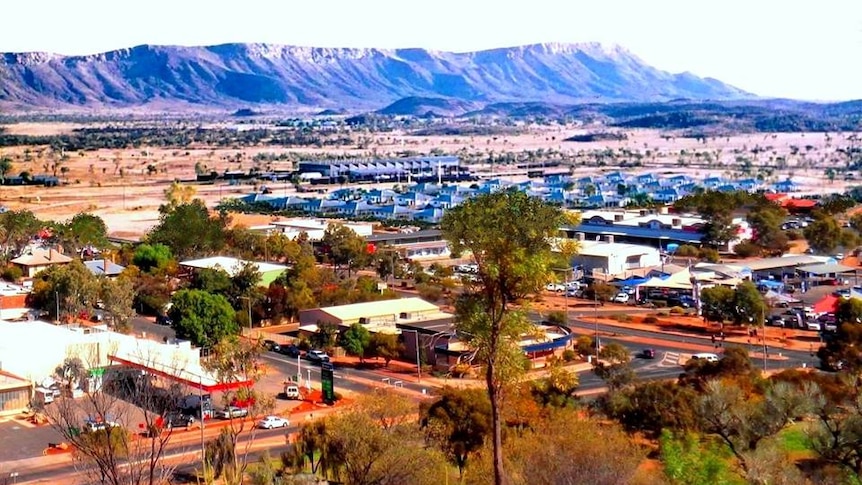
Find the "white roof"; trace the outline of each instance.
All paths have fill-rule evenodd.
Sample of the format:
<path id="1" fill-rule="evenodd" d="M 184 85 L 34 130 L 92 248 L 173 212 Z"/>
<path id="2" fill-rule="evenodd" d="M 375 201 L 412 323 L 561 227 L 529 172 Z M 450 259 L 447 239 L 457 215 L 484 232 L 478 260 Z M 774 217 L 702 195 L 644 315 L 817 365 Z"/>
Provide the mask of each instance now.
<path id="1" fill-rule="evenodd" d="M 320 310 L 340 320 L 345 321 L 352 320 L 364 317 L 368 318 L 372 318 L 384 316 L 397 315 L 404 312 L 408 313 L 415 312 L 439 312 L 439 307 L 420 298 L 416 297 L 368 302 L 321 308 Z"/>
<path id="2" fill-rule="evenodd" d="M 282 271 L 289 268 L 286 266 L 277 264 L 242 260 L 232 257 L 220 256 L 184 261 L 179 264 L 183 266 L 201 269 L 220 269 L 228 273 L 231 277 L 238 273 L 246 263 L 253 263 L 261 273 L 266 273 L 274 271 Z"/>
<path id="3" fill-rule="evenodd" d="M 612 243 L 597 241 L 581 241 L 578 255 L 603 257 L 616 256 L 626 256 L 642 254 L 658 253 L 657 249 L 652 247 L 640 245 L 620 243 Z"/>

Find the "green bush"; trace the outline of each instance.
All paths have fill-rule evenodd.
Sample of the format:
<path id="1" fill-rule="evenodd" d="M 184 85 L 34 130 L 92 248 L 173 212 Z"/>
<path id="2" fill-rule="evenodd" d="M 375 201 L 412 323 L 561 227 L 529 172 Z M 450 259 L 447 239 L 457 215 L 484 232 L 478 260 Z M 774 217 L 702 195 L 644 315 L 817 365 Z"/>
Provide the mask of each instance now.
<path id="1" fill-rule="evenodd" d="M 734 253 L 741 257 L 746 258 L 757 256 L 761 254 L 761 247 L 748 240 L 746 240 L 734 246 Z"/>
<path id="2" fill-rule="evenodd" d="M 615 314 L 610 316 L 611 319 L 620 322 L 630 322 L 631 320 L 631 316 L 627 314 Z"/>
<path id="3" fill-rule="evenodd" d="M 720 257 L 718 251 L 714 249 L 710 248 L 704 248 L 700 250 L 699 258 L 711 263 L 717 263 L 720 261 Z"/>
<path id="4" fill-rule="evenodd" d="M 675 256 L 686 257 L 696 257 L 701 253 L 697 247 L 690 245 L 680 245 L 674 253 Z"/>
<path id="5" fill-rule="evenodd" d="M 681 307 L 677 306 L 673 306 L 675 307 L 670 308 L 669 313 L 673 315 L 681 315 L 685 313 L 685 309 Z"/>
<path id="6" fill-rule="evenodd" d="M 663 312 L 659 312 L 655 315 L 658 317 L 665 317 L 669 316 L 669 313 L 667 312 L 661 311 Z"/>
<path id="7" fill-rule="evenodd" d="M 570 349 L 566 349 L 568 350 L 563 351 L 562 356 L 563 361 L 566 362 L 570 362 L 574 361 L 577 357 L 577 355 L 575 351 Z"/>
<path id="8" fill-rule="evenodd" d="M 430 302 L 436 302 L 441 299 L 443 292 L 442 288 L 437 285 L 421 283 L 416 283 L 416 289 L 418 293 L 421 298 Z"/>
<path id="9" fill-rule="evenodd" d="M 648 316 L 643 319 L 643 323 L 648 324 L 654 324 L 658 323 L 658 318 L 655 316 Z"/>
<path id="10" fill-rule="evenodd" d="M 22 269 L 17 266 L 11 265 L 3 268 L 0 274 L 0 278 L 7 281 L 14 282 L 18 281 L 23 275 Z"/>

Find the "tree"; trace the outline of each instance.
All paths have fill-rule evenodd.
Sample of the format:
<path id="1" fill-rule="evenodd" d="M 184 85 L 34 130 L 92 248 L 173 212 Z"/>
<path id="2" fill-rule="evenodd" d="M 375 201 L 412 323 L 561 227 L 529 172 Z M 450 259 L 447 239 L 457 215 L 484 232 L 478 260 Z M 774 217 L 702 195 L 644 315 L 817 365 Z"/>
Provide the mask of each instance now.
<path id="1" fill-rule="evenodd" d="M 184 289 L 176 292 L 171 300 L 172 304 L 169 313 L 174 325 L 177 338 L 189 340 L 193 345 L 204 348 L 210 348 L 224 338 L 239 333 L 239 328 L 236 322 L 234 310 L 224 296 L 211 294 L 204 291 L 192 289 Z"/>
<path id="2" fill-rule="evenodd" d="M 696 434 L 688 432 L 674 433 L 669 430 L 663 430 L 659 442 L 664 472 L 674 485 L 726 484 L 734 482 L 733 473 L 728 464 L 728 453 L 720 447 L 709 441 L 701 442 Z"/>
<path id="3" fill-rule="evenodd" d="M 550 406 L 559 408 L 572 407 L 576 407 L 578 403 L 578 399 L 575 393 L 579 385 L 579 378 L 577 374 L 567 369 L 563 365 L 563 359 L 555 358 L 549 361 L 548 372 L 547 376 L 532 383 L 531 390 L 531 394 L 536 401 L 543 406 Z"/>
<path id="4" fill-rule="evenodd" d="M 77 389 L 82 379 L 87 375 L 85 366 L 81 359 L 76 356 L 72 357 L 66 357 L 61 365 L 56 368 L 55 371 L 56 376 L 62 379 L 64 383 L 66 391 L 71 393 L 75 389 Z"/>
<path id="5" fill-rule="evenodd" d="M 52 266 L 38 274 L 33 285 L 33 290 L 27 299 L 32 306 L 48 311 L 54 318 L 59 319 L 63 316 L 76 316 L 94 306 L 98 300 L 101 286 L 99 281 L 80 260 L 74 260 L 68 264 Z M 58 309 L 60 314 L 56 315 Z"/>
<path id="6" fill-rule="evenodd" d="M 136 247 L 132 260 L 133 264 L 145 272 L 152 272 L 159 269 L 165 269 L 174 259 L 173 255 L 169 247 L 163 244 L 153 244 L 143 243 Z"/>
<path id="7" fill-rule="evenodd" d="M 173 211 L 180 206 L 192 203 L 195 199 L 196 190 L 194 186 L 186 186 L 179 183 L 178 181 L 173 181 L 169 187 L 164 190 L 164 192 L 166 203 L 160 207 L 160 212 L 164 213 L 168 213 Z"/>
<path id="8" fill-rule="evenodd" d="M 107 247 L 109 243 L 107 237 L 107 226 L 101 217 L 85 213 L 78 213 L 62 227 L 62 234 L 61 238 L 67 243 L 69 249 L 76 252 L 82 252 L 89 248 L 102 249 Z"/>
<path id="9" fill-rule="evenodd" d="M 135 296 L 134 282 L 127 276 L 122 275 L 113 279 L 105 277 L 101 278 L 100 293 L 100 299 L 106 312 L 109 316 L 114 327 L 118 331 L 125 333 L 131 329 L 128 323 L 134 312 L 133 307 Z"/>
<path id="10" fill-rule="evenodd" d="M 585 298 L 601 301 L 611 301 L 618 292 L 617 288 L 605 282 L 595 281 L 589 285 L 585 292 Z"/>
<path id="11" fill-rule="evenodd" d="M 702 312 L 705 320 L 715 322 L 722 322 L 732 320 L 736 314 L 734 302 L 735 292 L 732 288 L 722 285 L 718 285 L 713 287 L 703 289 L 700 296 Z"/>
<path id="12" fill-rule="evenodd" d="M 425 433 L 426 442 L 440 449 L 451 463 L 457 466 L 462 479 L 469 456 L 481 450 L 491 432 L 491 412 L 487 394 L 478 389 L 455 389 L 446 387 L 436 401 L 422 409 L 420 413 L 421 425 Z"/>
<path id="13" fill-rule="evenodd" d="M 214 294 L 226 294 L 231 289 L 232 283 L 230 276 L 224 269 L 218 268 L 201 268 L 194 272 L 191 282 L 191 287 L 203 291 Z"/>
<path id="14" fill-rule="evenodd" d="M 631 356 L 629 350 L 617 343 L 613 342 L 603 346 L 599 353 L 599 359 L 593 362 L 593 372 L 600 378 L 606 382 L 610 391 L 616 391 L 623 388 L 632 382 L 635 377 L 630 365 Z"/>
<path id="15" fill-rule="evenodd" d="M 842 228 L 839 222 L 831 215 L 819 212 L 815 214 L 815 220 L 803 229 L 803 233 L 810 247 L 818 252 L 825 253 L 831 252 L 842 243 Z"/>
<path id="16" fill-rule="evenodd" d="M 51 426 L 75 451 L 76 469 L 85 483 L 103 483 L 113 485 L 161 485 L 168 483 L 175 468 L 164 459 L 173 431 L 160 426 L 169 409 L 173 410 L 180 397 L 179 387 L 162 388 L 154 385 L 152 376 L 121 368 L 113 368 L 101 373 L 82 372 L 81 380 L 87 379 L 100 384 L 83 386 L 83 396 L 73 398 L 71 394 L 63 394 L 43 410 Z M 94 355 L 85 355 L 80 357 L 84 368 L 94 369 L 97 361 Z M 141 362 L 153 364 L 153 356 L 142 354 L 137 357 Z M 103 428 L 82 426 L 85 420 L 92 423 L 104 423 Z M 147 433 L 141 434 L 128 431 L 139 427 Z M 146 410 L 143 414 L 138 408 Z"/>
<path id="17" fill-rule="evenodd" d="M 32 238 L 44 225 L 32 212 L 25 210 L 19 211 L 7 211 L 0 214 L 0 248 L 5 256 L 11 253 L 18 256 Z"/>
<path id="18" fill-rule="evenodd" d="M 202 200 L 196 199 L 192 202 L 180 204 L 168 211 L 161 213 L 160 221 L 150 232 L 147 237 L 147 242 L 151 244 L 162 244 L 170 248 L 172 253 L 178 258 L 182 259 L 212 254 L 218 252 L 224 247 L 226 238 L 225 230 L 228 220 L 224 214 L 212 218 Z"/>
<path id="19" fill-rule="evenodd" d="M 219 340 L 212 348 L 212 352 L 203 367 L 214 374 L 218 382 L 227 385 L 231 390 L 223 392 L 222 397 L 224 406 L 232 405 L 247 408 L 249 416 L 259 416 L 272 412 L 274 401 L 271 395 L 255 389 L 255 385 L 263 375 L 263 367 L 259 361 L 263 348 L 262 343 L 246 339 L 241 339 L 235 335 L 227 335 Z M 247 420 L 229 417 L 229 425 L 223 429 L 221 439 L 223 443 L 217 447 L 222 453 L 220 463 L 224 465 L 220 471 L 224 472 L 224 483 L 231 485 L 241 485 L 248 465 L 248 458 L 256 433 L 257 426 L 246 427 Z M 240 437 L 245 434 L 248 438 L 240 449 Z"/>
<path id="20" fill-rule="evenodd" d="M 826 345 L 818 349 L 818 356 L 821 361 L 822 367 L 826 369 L 845 369 L 851 372 L 858 372 L 862 367 L 862 323 L 862 300 L 855 298 L 840 301 L 836 310 L 836 320 L 838 324 L 837 332 L 831 338 L 826 341 Z"/>
<path id="21" fill-rule="evenodd" d="M 744 281 L 735 288 L 733 304 L 735 311 L 734 322 L 737 324 L 763 326 L 765 321 L 765 317 L 769 310 L 767 303 L 753 282 L 749 281 Z"/>
<path id="22" fill-rule="evenodd" d="M 346 266 L 348 271 L 348 277 L 353 269 L 363 267 L 367 264 L 369 257 L 366 240 L 358 235 L 350 228 L 342 224 L 330 224 L 325 231 L 321 242 L 334 265 L 336 272 L 340 266 Z"/>
<path id="23" fill-rule="evenodd" d="M 318 328 L 316 332 L 310 337 L 310 342 L 315 349 L 330 349 L 335 345 L 338 334 L 338 327 L 332 323 L 322 322 L 318 322 L 317 326 Z"/>
<path id="24" fill-rule="evenodd" d="M 4 156 L 0 158 L 0 185 L 4 184 L 7 175 L 13 170 L 12 159 L 8 157 Z"/>
<path id="25" fill-rule="evenodd" d="M 630 432 L 640 431 L 653 438 L 658 437 L 663 430 L 685 431 L 696 429 L 697 420 L 694 405 L 698 396 L 692 388 L 672 382 L 664 381 L 647 381 L 633 385 L 616 393 L 602 403 L 602 411 L 611 418 L 615 419 Z"/>
<path id="26" fill-rule="evenodd" d="M 339 345 L 350 355 L 358 357 L 361 363 L 364 360 L 366 352 L 369 350 L 371 341 L 371 334 L 361 323 L 353 323 L 347 330 L 342 333 L 339 339 Z"/>
<path id="27" fill-rule="evenodd" d="M 492 439 L 494 483 L 500 485 L 505 481 L 503 460 L 501 408 L 505 386 L 523 367 L 523 354 L 514 342 L 529 328 L 523 314 L 509 311 L 509 302 L 519 296 L 537 292 L 548 278 L 551 247 L 549 242 L 566 220 L 560 209 L 519 191 L 509 190 L 477 196 L 446 212 L 441 223 L 443 233 L 455 253 L 471 252 L 477 263 L 479 284 L 461 295 L 456 305 L 458 331 L 469 338 L 470 343 L 477 351 L 477 356 L 485 367 L 484 375 L 492 411 Z"/>
<path id="28" fill-rule="evenodd" d="M 403 350 L 403 346 L 399 343 L 397 335 L 387 333 L 377 332 L 371 335 L 369 347 L 371 356 L 384 359 L 385 366 L 388 366 L 391 360 L 399 356 Z"/>
<path id="29" fill-rule="evenodd" d="M 781 226 L 787 216 L 787 211 L 771 201 L 766 200 L 763 196 L 759 196 L 755 205 L 748 212 L 747 219 L 752 228 L 754 236 L 751 241 L 769 254 L 780 254 L 787 250 L 788 243 L 788 238 Z"/>

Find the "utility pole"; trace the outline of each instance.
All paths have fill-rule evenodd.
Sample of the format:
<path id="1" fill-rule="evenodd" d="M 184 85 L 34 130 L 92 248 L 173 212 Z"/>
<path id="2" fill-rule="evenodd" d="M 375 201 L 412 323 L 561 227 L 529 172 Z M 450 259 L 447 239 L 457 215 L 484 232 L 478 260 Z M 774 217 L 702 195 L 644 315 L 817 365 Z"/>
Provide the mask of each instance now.
<path id="1" fill-rule="evenodd" d="M 415 335 L 416 357 L 417 368 L 418 382 L 422 383 L 421 382 L 421 364 L 420 355 L 419 338 L 419 334 L 418 330 L 415 330 Z"/>

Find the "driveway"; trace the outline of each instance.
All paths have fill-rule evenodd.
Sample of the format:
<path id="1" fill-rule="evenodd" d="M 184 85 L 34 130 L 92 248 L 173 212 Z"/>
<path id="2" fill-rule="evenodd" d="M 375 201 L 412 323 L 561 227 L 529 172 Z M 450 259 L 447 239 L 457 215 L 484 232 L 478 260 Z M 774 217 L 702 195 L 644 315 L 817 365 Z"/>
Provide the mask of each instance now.
<path id="1" fill-rule="evenodd" d="M 13 420 L 0 423 L 0 436 L 4 437 L 0 441 L 0 462 L 5 462 L 40 456 L 50 443 L 58 443 L 63 441 L 62 436 L 51 426 L 45 425 L 36 427 Z"/>

